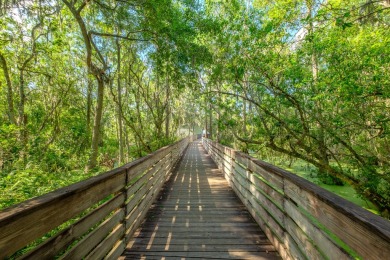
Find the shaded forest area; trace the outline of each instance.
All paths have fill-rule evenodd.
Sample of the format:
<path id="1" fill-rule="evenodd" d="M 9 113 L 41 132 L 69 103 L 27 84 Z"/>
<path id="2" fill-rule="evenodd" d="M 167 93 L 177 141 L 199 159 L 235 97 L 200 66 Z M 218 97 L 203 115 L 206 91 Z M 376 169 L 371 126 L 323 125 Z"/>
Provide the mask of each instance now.
<path id="1" fill-rule="evenodd" d="M 279 0 L 273 1 L 243 0 L 221 1 L 197 0 L 106 1 L 98 0 L 1 0 L 0 5 L 0 185 L 3 195 L 1 208 L 84 178 L 142 156 L 179 138 L 179 132 L 189 133 L 196 126 L 207 129 L 212 139 L 255 155 L 260 158 L 274 156 L 291 161 L 299 159 L 314 166 L 324 182 L 342 185 L 348 183 L 363 197 L 378 206 L 384 217 L 390 214 L 390 1 L 386 0 L 302 0 Z"/>

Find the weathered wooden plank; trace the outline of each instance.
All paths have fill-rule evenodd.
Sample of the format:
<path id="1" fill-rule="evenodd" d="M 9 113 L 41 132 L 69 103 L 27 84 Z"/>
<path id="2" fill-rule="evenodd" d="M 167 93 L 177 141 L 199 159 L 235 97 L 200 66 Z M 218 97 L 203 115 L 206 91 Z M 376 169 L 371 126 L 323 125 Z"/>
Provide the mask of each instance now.
<path id="1" fill-rule="evenodd" d="M 253 244 L 253 242 L 251 239 L 246 239 L 241 237 L 237 238 L 225 237 L 220 238 L 220 237 L 213 238 L 205 237 L 199 237 L 195 238 L 187 237 L 175 237 L 170 241 L 170 245 L 223 245 L 228 246 Z M 142 246 L 150 244 L 150 237 L 134 237 L 129 242 L 129 247 L 135 245 L 143 247 Z M 275 251 L 271 243 L 263 238 L 262 240 L 254 242 L 255 245 L 267 246 L 265 250 L 271 251 Z M 166 245 L 167 241 L 167 237 L 163 237 L 154 237 L 153 241 L 153 245 Z"/>
<path id="2" fill-rule="evenodd" d="M 241 165 L 235 161 L 233 161 L 233 165 L 234 171 L 235 174 L 239 174 L 244 180 L 245 178 L 245 181 L 247 181 L 247 177 L 248 177 L 246 169 Z"/>
<path id="3" fill-rule="evenodd" d="M 188 143 L 188 140 L 182 140 L 177 142 L 169 146 L 164 147 L 144 157 L 143 157 L 123 166 L 124 167 L 128 169 L 128 180 L 130 180 L 136 175 L 148 169 L 153 165 L 160 160 L 170 152 L 174 150 L 178 147 L 186 147 Z"/>
<path id="4" fill-rule="evenodd" d="M 161 151 L 159 150 L 151 154 L 132 162 L 127 174 L 128 174 L 128 180 L 130 180 L 134 177 L 140 173 L 150 169 L 151 168 L 169 153 L 172 148 L 173 147 L 163 147 Z"/>
<path id="5" fill-rule="evenodd" d="M 125 179 L 125 171 L 122 169 L 112 171 L 92 178 L 27 201 L 0 212 L 0 259 L 10 255 L 30 242 L 42 236 L 47 232 L 75 216 L 107 196 L 120 190 L 124 187 Z"/>
<path id="6" fill-rule="evenodd" d="M 136 243 L 132 245 L 132 252 L 151 252 L 149 251 L 158 252 L 176 251 L 209 252 L 215 252 L 213 253 L 222 252 L 227 252 L 233 250 L 241 251 L 246 252 L 271 252 L 276 251 L 272 245 L 265 245 L 243 244 L 213 244 L 213 241 L 209 244 L 202 243 L 200 244 L 172 244 L 171 240 L 168 245 L 166 239 L 164 243 L 156 244 L 153 240 L 153 245 L 150 246 L 150 249 L 147 249 L 147 245 L 140 245 Z"/>
<path id="7" fill-rule="evenodd" d="M 284 246 L 287 250 L 289 255 L 294 259 L 307 259 L 305 255 L 303 253 L 301 249 L 296 243 L 289 233 L 285 233 L 284 238 L 283 244 Z"/>
<path id="8" fill-rule="evenodd" d="M 186 200 L 182 199 L 179 203 L 175 202 L 176 201 L 163 202 L 159 204 L 160 209 L 161 208 L 170 208 L 175 207 L 175 209 L 179 210 L 181 209 L 190 207 L 198 209 L 200 205 L 203 208 L 207 209 L 208 207 L 212 207 L 212 209 L 223 208 L 233 207 L 234 208 L 238 207 L 242 205 L 240 201 L 236 200 L 218 200 L 220 201 L 212 200 L 207 201 L 203 200 L 200 200 L 202 201 L 192 199 Z"/>
<path id="9" fill-rule="evenodd" d="M 188 198 L 188 199 L 177 197 L 173 197 L 172 199 L 178 198 L 175 200 L 177 201 L 164 201 L 159 204 L 159 208 L 163 208 L 169 210 L 170 208 L 175 210 L 192 209 L 198 210 L 199 207 L 208 208 L 206 207 L 213 208 L 222 208 L 239 207 L 239 205 L 242 205 L 240 201 L 235 199 L 237 198 L 235 197 L 230 200 L 222 199 L 224 198 L 214 200 L 210 199 L 198 199 Z"/>
<path id="10" fill-rule="evenodd" d="M 287 200 L 285 203 L 285 209 L 287 214 L 307 235 L 313 242 L 318 249 L 320 251 L 324 254 L 330 259 L 350 259 L 350 256 L 346 253 L 344 249 L 339 246 L 334 242 L 329 237 L 320 227 L 318 227 L 309 219 L 303 214 L 299 210 L 296 205 L 291 202 Z"/>
<path id="11" fill-rule="evenodd" d="M 259 232 L 258 229 L 253 229 L 249 230 L 225 231 L 221 230 L 215 231 L 210 231 L 208 230 L 204 231 L 192 230 L 189 233 L 188 230 L 182 231 L 175 231 L 174 236 L 178 239 L 213 239 L 236 239 L 248 239 L 253 243 L 259 241 L 259 243 L 270 243 L 267 238 L 264 234 Z M 142 228 L 142 232 L 137 231 L 135 234 L 136 238 L 142 238 L 149 239 L 153 236 L 155 240 L 159 238 L 166 239 L 168 237 L 170 230 L 162 231 L 158 230 L 156 233 L 155 227 L 149 226 L 145 226 Z"/>
<path id="12" fill-rule="evenodd" d="M 296 251 L 298 250 L 294 247 L 294 244 L 290 244 L 293 248 L 287 248 L 285 242 L 284 233 L 280 231 L 276 233 L 274 232 L 279 229 L 271 227 L 270 228 L 269 223 L 270 223 L 268 215 L 261 212 L 263 209 L 260 207 L 255 209 L 255 207 L 250 207 L 248 209 L 252 216 L 262 229 L 264 231 L 268 238 L 274 246 L 275 248 L 279 253 L 283 260 L 284 259 L 302 259 L 304 258 L 299 258 L 292 256 L 297 254 L 291 254 L 291 250 Z M 260 210 L 260 213 L 258 211 L 256 210 Z"/>
<path id="13" fill-rule="evenodd" d="M 162 162 L 161 166 L 158 169 L 156 173 L 156 175 L 161 175 L 166 176 L 171 170 L 173 166 L 173 163 L 171 159 L 167 157 L 162 161 Z"/>
<path id="14" fill-rule="evenodd" d="M 128 198 L 133 195 L 139 190 L 141 186 L 145 185 L 146 182 L 150 180 L 150 178 L 158 172 L 161 167 L 163 167 L 169 163 L 169 161 L 167 157 L 164 157 L 153 166 L 150 166 L 149 170 L 147 172 L 146 171 L 142 177 L 130 186 L 127 189 L 127 194 Z"/>
<path id="15" fill-rule="evenodd" d="M 231 186 L 234 191 L 243 204 L 248 207 L 248 190 L 245 189 L 240 183 L 237 179 L 236 177 L 238 176 L 234 175 L 233 174 L 233 179 L 231 180 L 232 182 L 232 186 Z"/>
<path id="16" fill-rule="evenodd" d="M 283 238 L 284 236 L 284 229 L 279 222 L 274 219 L 274 218 L 256 199 L 252 197 L 252 198 L 249 199 L 250 203 L 251 204 L 247 207 L 249 208 L 253 208 L 258 215 L 263 219 L 266 224 L 279 238 Z M 254 211 L 249 211 L 252 212 Z"/>
<path id="17" fill-rule="evenodd" d="M 60 259 L 66 260 L 67 259 L 71 260 L 74 259 L 80 259 L 84 257 L 111 232 L 113 228 L 119 224 L 124 218 L 124 210 L 120 209 L 112 216 L 111 216 L 85 237 L 73 247 L 64 255 Z"/>
<path id="18" fill-rule="evenodd" d="M 182 251 L 164 252 L 147 252 L 149 251 L 131 253 L 133 252 L 126 253 L 126 259 L 143 259 L 139 257 L 144 257 L 147 259 L 163 259 L 164 256 L 168 259 L 183 259 L 183 258 L 187 259 L 191 258 L 198 259 L 245 259 L 249 260 L 280 259 L 276 253 L 270 252 L 250 252 L 234 250 L 230 250 L 225 252 L 204 252 L 198 251 L 196 252 L 186 251 Z"/>
<path id="19" fill-rule="evenodd" d="M 232 154 L 230 150 L 221 150 L 223 151 L 219 151 L 219 153 L 220 155 L 223 160 L 224 161 L 230 163 L 231 163 L 233 159 Z"/>
<path id="20" fill-rule="evenodd" d="M 228 164 L 228 166 L 226 161 L 226 165 L 225 163 L 222 167 L 222 169 L 225 175 L 226 178 L 227 176 L 230 181 L 232 178 L 233 168 L 231 164 Z"/>
<path id="21" fill-rule="evenodd" d="M 183 213 L 184 214 L 187 212 L 193 212 L 207 214 L 211 214 L 218 215 L 218 213 L 214 213 L 213 211 L 217 211 L 219 210 L 224 211 L 219 214 L 225 214 L 223 213 L 229 214 L 229 212 L 235 212 L 235 210 L 240 208 L 245 209 L 245 208 L 241 201 L 237 202 L 238 203 L 230 204 L 230 203 L 226 201 L 227 202 L 221 202 L 214 205 L 210 204 L 209 205 L 205 204 L 199 204 L 193 203 L 184 205 L 184 204 L 179 205 L 174 205 L 174 204 L 166 206 L 159 206 L 159 211 L 163 211 L 166 212 L 163 214 L 175 214 L 175 212 Z"/>
<path id="22" fill-rule="evenodd" d="M 273 229 L 268 226 L 266 220 L 264 220 L 260 214 L 253 208 L 248 208 L 248 210 L 251 214 L 254 219 L 259 225 L 266 235 L 269 240 L 274 246 L 282 258 L 283 259 L 293 259 L 289 251 L 285 246 L 283 241 L 283 237 L 278 236 Z"/>
<path id="23" fill-rule="evenodd" d="M 390 225 L 379 217 L 359 209 L 351 203 L 335 196 L 328 196 L 329 201 L 323 201 L 325 198 L 320 199 L 312 193 L 305 190 L 298 186 L 290 180 L 286 180 L 285 185 L 285 194 L 298 204 L 297 205 L 312 214 L 316 219 L 333 233 L 340 238 L 363 258 L 369 258 L 384 259 L 390 255 L 390 234 L 387 238 L 385 234 L 390 233 Z M 371 226 L 370 223 L 361 222 L 364 216 L 373 222 Z M 318 195 L 325 192 L 319 187 L 314 187 Z M 354 209 L 345 213 L 347 207 Z M 384 228 L 378 229 L 382 223 Z M 369 245 L 366 241 L 370 241 Z"/>
<path id="24" fill-rule="evenodd" d="M 222 148 L 221 150 L 221 147 L 218 147 L 218 144 L 212 144 L 210 145 L 208 150 L 210 154 L 224 154 L 224 149 Z"/>
<path id="25" fill-rule="evenodd" d="M 136 205 L 141 201 L 143 197 L 149 190 L 154 184 L 157 180 L 158 176 L 159 178 L 158 173 L 159 169 L 158 168 L 156 169 L 152 169 L 146 176 L 144 180 L 141 181 L 144 183 L 146 183 L 135 193 L 134 197 L 132 197 L 130 201 L 127 205 L 127 212 L 131 212 Z M 150 175 L 152 177 L 149 177 L 149 173 Z M 165 163 L 166 163 L 166 161 L 162 162 Z"/>
<path id="26" fill-rule="evenodd" d="M 126 221 L 126 226 L 130 226 L 129 227 L 126 232 L 126 239 L 130 238 L 142 222 L 147 213 L 147 208 L 149 208 L 151 203 L 150 204 L 145 202 L 145 205 L 141 205 L 144 207 L 142 211 L 141 209 L 138 215 L 135 214 L 128 219 Z M 151 202 L 152 200 L 152 194 L 150 194 L 149 198 Z"/>
<path id="27" fill-rule="evenodd" d="M 320 252 L 306 235 L 296 224 L 291 218 L 286 218 L 286 229 L 288 233 L 303 253 L 302 254 L 308 259 L 326 259 L 326 256 Z"/>
<path id="28" fill-rule="evenodd" d="M 90 228 L 94 226 L 100 221 L 105 218 L 108 214 L 123 205 L 125 196 L 122 192 L 116 196 L 105 203 L 84 217 L 44 243 L 29 253 L 22 257 L 22 259 L 51 259 L 55 257 L 58 253 L 66 249 L 67 246 L 87 232 Z"/>
<path id="29" fill-rule="evenodd" d="M 151 182 L 146 182 L 138 191 L 133 197 L 131 197 L 129 202 L 127 203 L 126 208 L 126 212 L 130 212 L 141 202 L 145 195 L 147 191 L 148 191 L 152 184 Z"/>
<path id="30" fill-rule="evenodd" d="M 252 158 L 253 157 L 251 157 L 247 154 L 240 152 L 236 152 L 236 161 L 242 165 L 245 169 L 249 169 L 250 167 L 250 162 Z"/>
<path id="31" fill-rule="evenodd" d="M 168 158 L 165 156 L 164 157 L 160 156 L 161 157 L 157 160 L 154 160 L 153 164 L 151 164 L 145 174 L 146 175 L 150 174 L 151 172 L 151 175 L 155 175 L 155 174 L 162 166 L 163 165 L 167 162 Z"/>
<path id="32" fill-rule="evenodd" d="M 249 192 L 251 193 L 251 197 L 256 199 L 257 204 L 261 205 L 268 213 L 270 215 L 284 228 L 284 224 L 285 212 L 283 211 L 277 206 L 274 203 L 271 199 L 263 194 L 264 193 L 259 192 L 255 186 L 251 186 Z"/>
<path id="33" fill-rule="evenodd" d="M 123 240 L 119 240 L 121 241 L 118 241 L 111 251 L 106 255 L 104 259 L 107 260 L 117 259 L 121 256 L 124 251 L 126 247 L 126 242 Z"/>
<path id="34" fill-rule="evenodd" d="M 159 228 L 162 227 L 160 228 L 168 227 L 174 229 L 186 229 L 191 228 L 206 227 L 204 228 L 210 227 L 214 227 L 228 229 L 232 227 L 241 227 L 244 229 L 250 230 L 251 228 L 254 229 L 258 228 L 258 225 L 254 222 L 248 222 L 248 218 L 246 223 L 241 223 L 243 222 L 237 223 L 215 223 L 203 222 L 199 223 L 183 222 L 174 222 L 176 223 L 163 222 L 159 221 Z"/>
<path id="35" fill-rule="evenodd" d="M 223 216 L 230 217 L 240 215 L 245 215 L 247 214 L 243 212 L 237 213 L 237 211 L 231 210 L 226 210 L 218 209 L 218 211 L 213 210 L 213 212 L 207 211 L 202 211 L 205 212 L 201 215 L 193 215 L 196 213 L 192 211 L 182 211 L 184 210 L 177 211 L 171 210 L 169 211 L 165 210 L 161 212 L 158 213 L 162 215 L 163 216 L 167 217 L 171 217 L 178 216 L 180 213 L 180 216 L 190 219 L 191 216 L 197 217 L 200 219 L 206 219 L 207 217 L 214 218 L 219 218 Z"/>
<path id="36" fill-rule="evenodd" d="M 146 184 L 149 179 L 153 176 L 153 172 L 152 171 L 148 171 L 150 172 L 146 173 L 140 178 L 130 186 L 126 189 L 126 195 L 127 193 L 126 200 L 130 198 L 136 194 L 140 188 Z"/>
<path id="37" fill-rule="evenodd" d="M 283 177 L 273 172 L 267 171 L 270 169 L 264 167 L 269 165 L 259 160 L 252 159 L 250 164 L 249 165 L 249 171 L 254 172 L 263 178 L 263 180 L 267 182 L 271 186 L 277 189 L 278 190 L 283 191 Z"/>
<path id="38" fill-rule="evenodd" d="M 135 207 L 126 218 L 126 227 L 128 227 L 128 231 L 125 233 L 128 234 L 129 232 L 133 232 L 137 225 L 142 219 L 142 216 L 147 213 L 148 208 L 149 210 L 149 206 L 152 202 L 152 198 L 154 193 L 154 190 L 150 187 L 152 187 L 153 183 L 149 183 L 150 186 L 140 204 Z"/>
<path id="39" fill-rule="evenodd" d="M 235 186 L 242 196 L 242 200 L 243 202 L 249 199 L 250 195 L 249 188 L 249 183 L 247 179 L 243 178 L 240 174 L 236 173 L 235 172 L 233 181 L 235 185 Z"/>
<path id="40" fill-rule="evenodd" d="M 285 198 L 284 197 L 281 193 L 274 189 L 261 179 L 257 177 L 257 175 L 253 173 L 251 173 L 249 177 L 250 182 L 258 189 L 262 191 L 263 193 L 267 194 L 278 207 L 282 208 L 284 201 Z"/>
<path id="41" fill-rule="evenodd" d="M 149 209 L 152 203 L 153 203 L 160 192 L 162 187 L 165 182 L 165 176 L 166 172 L 162 172 L 166 170 L 165 169 L 158 173 L 159 177 L 156 181 L 153 186 L 153 190 L 152 199 L 148 205 L 149 205 L 148 208 Z"/>
<path id="42" fill-rule="evenodd" d="M 83 259 L 87 260 L 89 259 L 91 260 L 102 259 L 114 246 L 124 235 L 125 233 L 125 228 L 123 224 L 119 224 L 119 225 L 115 227 L 113 231 L 99 244 Z"/>

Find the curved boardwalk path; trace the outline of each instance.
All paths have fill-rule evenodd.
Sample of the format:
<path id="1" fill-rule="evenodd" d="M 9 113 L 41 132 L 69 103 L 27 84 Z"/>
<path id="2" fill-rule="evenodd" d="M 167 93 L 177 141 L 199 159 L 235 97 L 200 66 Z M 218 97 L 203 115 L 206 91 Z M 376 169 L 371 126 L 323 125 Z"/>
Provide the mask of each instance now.
<path id="1" fill-rule="evenodd" d="M 129 243 L 121 259 L 279 259 L 276 251 L 263 232 L 251 217 L 241 202 L 228 185 L 221 172 L 207 154 L 199 141 L 191 143 L 177 168 L 163 189 L 158 200 L 150 209 L 142 226 L 138 229 L 133 238 Z"/>

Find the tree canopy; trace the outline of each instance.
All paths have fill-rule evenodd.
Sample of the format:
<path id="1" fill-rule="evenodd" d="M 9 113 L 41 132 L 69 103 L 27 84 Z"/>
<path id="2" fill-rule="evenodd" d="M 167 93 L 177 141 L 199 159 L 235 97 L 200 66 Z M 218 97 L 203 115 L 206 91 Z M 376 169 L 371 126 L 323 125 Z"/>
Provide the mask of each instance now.
<path id="1" fill-rule="evenodd" d="M 317 0 L 286 0 L 268 1 L 246 0 L 219 1 L 201 0 L 104 1 L 98 0 L 38 0 L 0 1 L 0 151 L 1 185 L 11 192 L 23 192 L 21 178 L 33 178 L 37 182 L 55 182 L 75 171 L 98 172 L 102 167 L 111 168 L 151 152 L 179 138 L 179 132 L 192 133 L 195 126 L 206 129 L 212 138 L 262 158 L 269 154 L 302 160 L 316 167 L 324 180 L 352 185 L 360 195 L 370 200 L 386 215 L 390 208 L 390 14 L 390 2 L 386 0 Z M 56 177 L 45 178 L 49 174 Z"/>

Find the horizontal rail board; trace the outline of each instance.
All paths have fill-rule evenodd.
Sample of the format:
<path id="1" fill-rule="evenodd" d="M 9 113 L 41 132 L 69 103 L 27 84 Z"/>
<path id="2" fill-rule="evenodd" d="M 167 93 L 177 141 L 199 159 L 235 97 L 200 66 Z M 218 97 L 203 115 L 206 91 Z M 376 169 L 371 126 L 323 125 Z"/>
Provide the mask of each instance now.
<path id="1" fill-rule="evenodd" d="M 124 213 L 123 209 L 119 209 L 114 215 L 110 217 L 101 224 L 89 234 L 83 238 L 81 242 L 79 243 L 59 259 L 69 260 L 76 259 L 81 255 L 86 255 L 98 244 L 105 238 L 108 233 L 110 233 L 113 228 L 119 223 L 122 218 L 123 220 Z"/>
<path id="2" fill-rule="evenodd" d="M 94 248 L 94 250 L 84 259 L 86 260 L 90 259 L 91 260 L 102 259 L 113 247 L 116 243 L 118 241 L 123 237 L 125 230 L 124 226 L 122 224 L 118 224 L 114 229 L 107 238 L 106 238 L 98 245 Z"/>
<path id="3" fill-rule="evenodd" d="M 283 258 L 317 258 L 346 259 L 358 257 L 366 259 L 384 259 L 390 255 L 390 222 L 343 199 L 294 174 L 240 152 L 203 138 L 203 145 L 212 158 L 216 158 L 218 165 L 224 173 L 226 178 L 231 186 L 273 243 Z"/>
<path id="4" fill-rule="evenodd" d="M 317 226 L 309 219 L 303 214 L 299 210 L 296 205 L 289 201 L 286 201 L 285 206 L 286 211 L 291 220 L 295 222 L 300 229 L 305 230 L 308 237 L 312 240 L 315 245 L 321 245 L 322 252 L 327 255 L 331 259 L 345 259 L 349 258 L 348 254 L 327 235 L 321 228 Z"/>
<path id="5" fill-rule="evenodd" d="M 71 243 L 80 237 L 84 234 L 97 223 L 106 217 L 109 213 L 123 205 L 124 201 L 124 194 L 122 193 L 116 196 L 105 203 L 69 227 L 47 241 L 38 247 L 38 248 L 24 256 L 24 258 L 35 259 L 45 259 L 54 258 L 58 252 L 65 250 Z"/>
<path id="6" fill-rule="evenodd" d="M 124 240 L 119 240 L 112 249 L 107 255 L 104 259 L 118 259 L 124 251 L 126 247 L 126 241 Z"/>
<path id="7" fill-rule="evenodd" d="M 107 196 L 112 193 L 120 190 L 124 187 L 125 175 L 120 173 L 110 174 L 110 175 L 98 178 L 94 178 L 87 183 L 78 183 L 55 193 L 50 193 L 38 199 L 33 199 L 19 205 L 10 209 L 7 209 L 0 214 L 0 258 L 3 258 L 31 242 L 38 237 L 42 236 L 47 232 L 67 221 Z"/>
<path id="8" fill-rule="evenodd" d="M 4 210 L 0 212 L 0 259 L 10 257 L 16 252 L 34 241 L 38 241 L 48 232 L 55 233 L 52 237 L 34 247 L 28 252 L 23 254 L 18 253 L 21 258 L 47 259 L 57 257 L 65 251 L 61 258 L 65 259 L 105 257 L 120 255 L 117 251 L 127 239 L 125 221 L 126 216 L 132 209 L 125 205 L 130 195 L 136 198 L 143 198 L 137 194 L 146 190 L 141 187 L 153 187 L 151 195 L 145 198 L 149 200 L 155 197 L 173 166 L 179 160 L 181 155 L 193 137 L 188 137 L 184 139 L 137 160 L 105 173 L 27 201 Z M 146 212 L 151 202 L 138 201 L 134 206 L 142 204 L 142 210 Z M 65 224 L 69 226 L 58 232 L 59 227 Z M 140 216 L 145 215 L 140 211 Z M 112 212 L 116 212 L 111 216 Z"/>
<path id="9" fill-rule="evenodd" d="M 301 207 L 312 215 L 321 223 L 360 255 L 364 258 L 368 258 L 374 255 L 379 259 L 384 259 L 390 255 L 390 240 L 384 240 L 376 233 L 371 229 L 367 229 L 366 225 L 362 225 L 349 217 L 336 210 L 328 204 L 320 200 L 318 200 L 311 194 L 302 189 L 295 184 L 287 180 L 286 179 L 285 186 L 286 186 L 285 191 L 287 195 Z"/>

